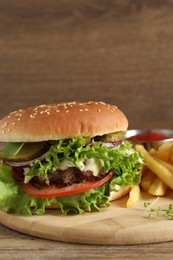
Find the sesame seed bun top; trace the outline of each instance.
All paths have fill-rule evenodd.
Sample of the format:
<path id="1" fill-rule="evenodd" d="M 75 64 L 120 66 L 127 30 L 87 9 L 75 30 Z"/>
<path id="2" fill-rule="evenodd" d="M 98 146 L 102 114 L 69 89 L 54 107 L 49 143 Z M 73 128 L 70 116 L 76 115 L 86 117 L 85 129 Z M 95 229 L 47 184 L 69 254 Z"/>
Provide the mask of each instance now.
<path id="1" fill-rule="evenodd" d="M 127 131 L 128 123 L 126 116 L 115 106 L 101 102 L 88 102 L 84 103 L 74 102 L 67 102 L 69 103 L 64 103 L 48 105 L 42 105 L 26 109 L 15 111 L 0 120 L 0 142 L 35 142 L 51 140 L 57 140 L 61 139 L 79 137 L 79 136 L 88 137 L 100 136 L 106 134 L 121 131 Z"/>

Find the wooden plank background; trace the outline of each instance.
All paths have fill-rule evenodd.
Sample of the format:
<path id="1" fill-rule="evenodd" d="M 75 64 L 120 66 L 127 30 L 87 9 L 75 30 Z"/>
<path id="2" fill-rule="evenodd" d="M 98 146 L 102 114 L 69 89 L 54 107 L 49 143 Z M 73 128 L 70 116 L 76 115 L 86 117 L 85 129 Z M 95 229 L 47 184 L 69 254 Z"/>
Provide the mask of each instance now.
<path id="1" fill-rule="evenodd" d="M 153 1 L 149 0 L 143 1 L 125 1 L 121 0 L 101 1 L 84 1 L 76 0 L 72 1 L 54 0 L 47 1 L 37 0 L 20 1 L 0 0 L 0 99 L 0 115 L 2 116 L 11 111 L 21 107 L 25 107 L 37 104 L 77 100 L 101 100 L 118 105 L 128 115 L 130 128 L 146 128 L 150 127 L 167 128 L 172 128 L 173 68 L 173 1 Z"/>
<path id="2" fill-rule="evenodd" d="M 39 0 L 0 0 L 0 118 L 13 110 L 38 104 L 71 101 L 101 100 L 106 102 L 115 104 L 123 110 L 129 119 L 129 128 L 173 128 L 172 118 L 173 112 L 172 102 L 173 98 L 173 0 L 92 0 L 51 0 L 47 1 Z M 0 226 L 0 244 L 1 258 L 6 259 L 27 259 L 43 257 L 40 259 L 54 259 L 55 255 L 61 257 L 78 257 L 83 256 L 104 258 L 109 257 L 124 259 L 148 259 L 148 256 L 169 259 L 172 255 L 173 242 L 153 245 L 106 247 L 67 244 L 32 238 L 9 230 Z"/>

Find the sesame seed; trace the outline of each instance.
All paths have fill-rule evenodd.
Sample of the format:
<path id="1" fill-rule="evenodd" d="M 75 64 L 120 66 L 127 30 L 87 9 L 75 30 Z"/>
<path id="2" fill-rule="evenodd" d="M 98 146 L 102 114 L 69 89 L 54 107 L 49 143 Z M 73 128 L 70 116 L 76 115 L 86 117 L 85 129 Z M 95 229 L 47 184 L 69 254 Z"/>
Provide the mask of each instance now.
<path id="1" fill-rule="evenodd" d="M 85 111 L 83 109 L 79 109 L 80 112 Z"/>
<path id="2" fill-rule="evenodd" d="M 35 116 L 31 114 L 30 117 L 31 118 L 35 118 Z"/>
<path id="3" fill-rule="evenodd" d="M 90 109 L 86 108 L 83 110 L 87 111 Z"/>
<path id="4" fill-rule="evenodd" d="M 45 111 L 40 111 L 40 114 L 43 114 L 44 112 Z"/>
<path id="5" fill-rule="evenodd" d="M 61 111 L 57 109 L 56 112 L 60 112 Z"/>
<path id="6" fill-rule="evenodd" d="M 12 121 L 12 125 L 15 125 L 17 123 L 13 122 Z"/>
<path id="7" fill-rule="evenodd" d="M 102 110 L 98 109 L 97 108 L 97 112 L 100 112 Z"/>
<path id="8" fill-rule="evenodd" d="M 69 102 L 66 104 L 71 105 L 76 104 L 75 100 L 74 102 Z"/>
<path id="9" fill-rule="evenodd" d="M 8 132 L 12 131 L 10 130 L 12 129 L 8 128 Z"/>
<path id="10" fill-rule="evenodd" d="M 50 109 L 47 109 L 43 112 L 45 113 L 49 113 L 50 111 Z"/>
<path id="11" fill-rule="evenodd" d="M 20 121 L 20 118 L 17 118 L 18 121 Z"/>
<path id="12" fill-rule="evenodd" d="M 17 111 L 14 111 L 9 114 L 11 115 L 17 113 Z"/>
<path id="13" fill-rule="evenodd" d="M 41 108 L 43 107 L 46 107 L 46 105 L 44 104 L 42 105 L 38 106 Z"/>
<path id="14" fill-rule="evenodd" d="M 3 128 L 7 127 L 7 123 L 6 121 L 2 127 Z"/>
<path id="15" fill-rule="evenodd" d="M 68 110 L 64 111 L 67 113 L 70 111 Z"/>
<path id="16" fill-rule="evenodd" d="M 2 130 L 2 134 L 5 134 L 5 130 Z"/>

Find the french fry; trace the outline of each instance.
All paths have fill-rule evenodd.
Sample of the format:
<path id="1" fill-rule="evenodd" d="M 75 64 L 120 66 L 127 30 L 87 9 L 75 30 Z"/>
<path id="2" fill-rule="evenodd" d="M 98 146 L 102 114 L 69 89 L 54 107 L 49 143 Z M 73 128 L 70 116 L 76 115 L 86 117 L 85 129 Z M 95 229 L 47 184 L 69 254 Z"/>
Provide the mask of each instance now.
<path id="1" fill-rule="evenodd" d="M 173 165 L 173 144 L 172 146 L 169 160 L 171 164 L 172 163 Z"/>
<path id="2" fill-rule="evenodd" d="M 141 186 L 144 191 L 148 192 L 149 189 L 151 185 L 155 178 L 155 174 L 153 173 L 149 170 L 147 171 L 149 172 L 146 172 L 141 181 Z"/>
<path id="3" fill-rule="evenodd" d="M 142 152 L 143 156 L 144 156 L 144 160 L 146 164 L 146 166 L 162 180 L 166 185 L 172 189 L 173 189 L 173 175 L 164 165 L 159 162 L 149 154 L 149 152 L 145 149 L 143 145 L 136 145 L 135 147 L 136 151 L 138 151 Z"/>
<path id="4" fill-rule="evenodd" d="M 169 163 L 164 161 L 157 158 L 155 158 L 156 160 L 164 166 L 171 172 L 172 172 L 173 175 L 173 165 Z"/>
<path id="5" fill-rule="evenodd" d="M 158 158 L 164 161 L 168 161 L 169 160 L 171 156 L 171 152 L 173 148 L 173 143 L 172 141 L 170 142 L 166 142 L 161 145 L 158 150 L 157 154 Z"/>
<path id="6" fill-rule="evenodd" d="M 173 165 L 173 152 L 170 157 L 170 161 Z"/>
<path id="7" fill-rule="evenodd" d="M 130 194 L 129 192 L 129 197 L 127 201 L 126 207 L 129 208 L 133 207 L 140 199 L 140 189 L 138 185 L 134 186 L 131 188 Z"/>
<path id="8" fill-rule="evenodd" d="M 157 155 L 157 151 L 153 148 L 152 148 L 149 150 L 149 154 L 153 156 L 156 156 Z"/>
<path id="9" fill-rule="evenodd" d="M 154 180 L 148 190 L 148 193 L 152 195 L 159 196 L 164 196 L 166 193 L 166 189 L 167 191 L 168 186 L 164 183 L 156 176 Z"/>

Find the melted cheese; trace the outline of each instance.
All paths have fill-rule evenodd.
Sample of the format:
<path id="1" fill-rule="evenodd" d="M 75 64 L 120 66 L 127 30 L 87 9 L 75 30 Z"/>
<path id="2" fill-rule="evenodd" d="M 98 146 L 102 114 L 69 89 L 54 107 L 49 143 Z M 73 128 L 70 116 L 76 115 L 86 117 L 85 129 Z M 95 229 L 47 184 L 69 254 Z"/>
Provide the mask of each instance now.
<path id="1" fill-rule="evenodd" d="M 89 171 L 93 172 L 93 175 L 96 176 L 98 175 L 100 171 L 103 167 L 104 166 L 104 162 L 100 159 L 97 159 L 91 158 L 90 159 L 86 159 L 85 164 L 83 170 L 84 171 Z"/>
<path id="2" fill-rule="evenodd" d="M 61 170 L 65 170 L 70 167 L 75 167 L 75 166 L 71 161 L 67 160 L 63 160 L 59 165 L 58 169 L 59 168 Z"/>
<path id="3" fill-rule="evenodd" d="M 91 171 L 95 177 L 96 176 L 97 176 L 103 167 L 104 166 L 104 162 L 100 159 L 89 158 L 84 161 L 81 161 L 80 164 L 80 170 L 85 172 L 87 171 Z M 71 167 L 77 167 L 71 161 L 67 160 L 63 160 L 59 165 L 58 169 L 63 170 L 65 170 Z M 35 176 L 31 176 L 27 175 L 28 171 L 28 168 L 23 169 L 25 170 L 24 175 L 25 175 L 24 179 L 24 183 L 26 184 Z"/>
<path id="4" fill-rule="evenodd" d="M 103 167 L 104 166 L 104 162 L 100 159 L 89 158 L 89 159 L 84 160 L 86 161 L 81 161 L 80 164 L 80 170 L 86 172 L 86 171 L 90 171 L 93 172 L 93 175 L 96 176 L 98 175 L 100 171 Z M 63 160 L 60 164 L 58 168 L 61 170 L 65 170 L 69 168 L 70 167 L 75 167 L 75 166 L 72 162 L 67 160 Z"/>

